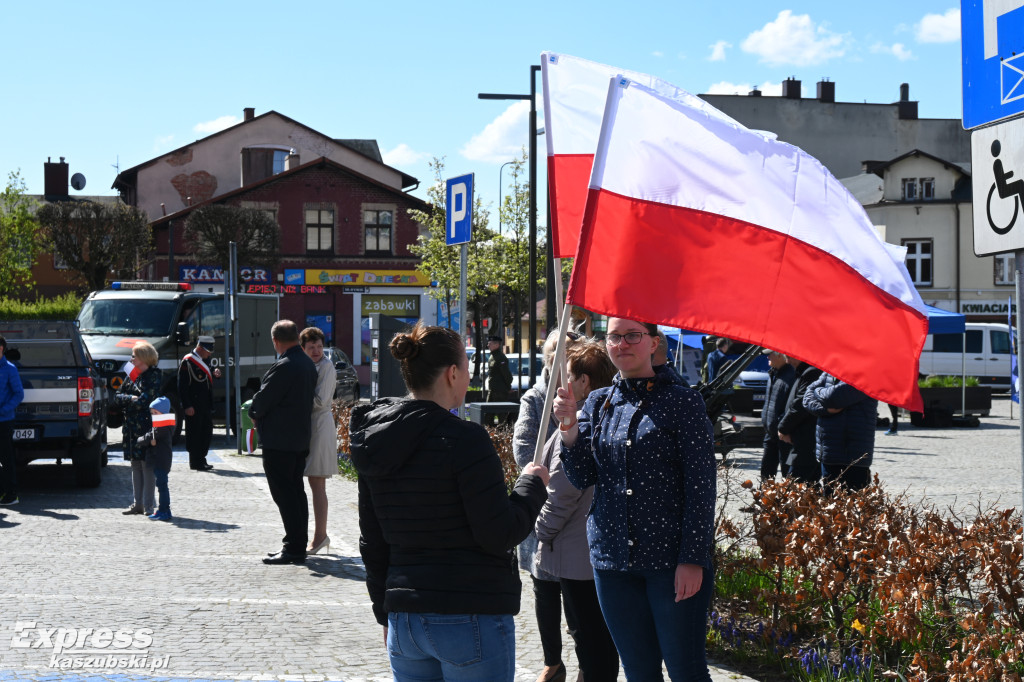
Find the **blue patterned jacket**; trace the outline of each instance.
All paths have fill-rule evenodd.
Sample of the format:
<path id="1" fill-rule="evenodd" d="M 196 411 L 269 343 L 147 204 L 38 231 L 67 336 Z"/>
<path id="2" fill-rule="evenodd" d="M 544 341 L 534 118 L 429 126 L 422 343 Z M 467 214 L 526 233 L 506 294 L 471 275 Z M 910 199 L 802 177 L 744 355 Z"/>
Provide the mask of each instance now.
<path id="1" fill-rule="evenodd" d="M 665 367 L 659 367 L 652 379 L 625 379 L 617 374 L 612 386 L 591 392 L 579 417 L 579 437 L 571 448 L 562 445 L 561 457 L 568 480 L 580 490 L 596 484 L 593 502 L 586 526 L 593 568 L 607 570 L 666 569 L 685 562 L 711 568 L 711 560 L 716 492 L 716 469 L 711 422 L 700 394 L 683 386 Z"/>

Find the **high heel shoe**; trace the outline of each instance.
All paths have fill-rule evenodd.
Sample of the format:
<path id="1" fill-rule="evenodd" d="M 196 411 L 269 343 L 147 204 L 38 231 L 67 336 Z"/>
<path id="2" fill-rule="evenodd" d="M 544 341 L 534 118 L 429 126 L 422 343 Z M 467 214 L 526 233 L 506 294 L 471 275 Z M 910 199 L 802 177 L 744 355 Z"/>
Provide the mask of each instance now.
<path id="1" fill-rule="evenodd" d="M 329 553 L 330 540 L 329 536 L 325 536 L 324 540 L 315 546 L 308 549 L 306 554 L 318 554 L 323 549 L 325 554 Z"/>

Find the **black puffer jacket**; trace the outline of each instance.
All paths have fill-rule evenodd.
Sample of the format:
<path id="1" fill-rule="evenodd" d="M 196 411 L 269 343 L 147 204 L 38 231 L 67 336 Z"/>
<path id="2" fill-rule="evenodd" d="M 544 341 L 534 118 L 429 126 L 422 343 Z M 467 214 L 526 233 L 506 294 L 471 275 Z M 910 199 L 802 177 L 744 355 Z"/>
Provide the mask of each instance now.
<path id="1" fill-rule="evenodd" d="M 351 415 L 351 458 L 359 474 L 360 549 L 366 570 L 367 584 L 377 622 L 385 626 L 388 612 L 468 614 L 517 614 L 520 607 L 521 585 L 513 549 L 529 534 L 548 493 L 538 476 L 522 475 L 511 494 L 506 493 L 502 464 L 486 431 L 479 425 L 461 420 L 433 401 L 387 398 L 356 407 Z"/>
<path id="2" fill-rule="evenodd" d="M 874 439 L 877 416 L 877 400 L 871 398 L 852 386 L 824 372 L 804 393 L 803 404 L 807 410 L 818 417 L 816 429 L 817 456 L 818 461 L 828 465 L 869 467 L 872 463 Z M 828 409 L 839 409 L 837 413 L 830 413 Z"/>

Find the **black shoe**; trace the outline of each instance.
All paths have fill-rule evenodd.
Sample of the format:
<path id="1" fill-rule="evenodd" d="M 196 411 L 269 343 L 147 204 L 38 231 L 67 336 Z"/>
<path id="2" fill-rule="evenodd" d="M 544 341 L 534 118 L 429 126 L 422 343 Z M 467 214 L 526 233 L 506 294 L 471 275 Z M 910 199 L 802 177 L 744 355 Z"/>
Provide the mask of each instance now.
<path id="1" fill-rule="evenodd" d="M 193 470 L 200 471 L 209 471 L 213 469 L 213 465 L 208 463 L 203 464 L 198 466 L 189 467 Z"/>
<path id="2" fill-rule="evenodd" d="M 268 565 L 287 564 L 304 564 L 306 560 L 305 554 L 289 554 L 281 552 L 262 559 L 263 563 Z"/>
<path id="3" fill-rule="evenodd" d="M 16 494 L 8 493 L 4 493 L 0 498 L 0 504 L 5 506 L 10 505 L 14 505 L 19 503 L 19 499 Z"/>

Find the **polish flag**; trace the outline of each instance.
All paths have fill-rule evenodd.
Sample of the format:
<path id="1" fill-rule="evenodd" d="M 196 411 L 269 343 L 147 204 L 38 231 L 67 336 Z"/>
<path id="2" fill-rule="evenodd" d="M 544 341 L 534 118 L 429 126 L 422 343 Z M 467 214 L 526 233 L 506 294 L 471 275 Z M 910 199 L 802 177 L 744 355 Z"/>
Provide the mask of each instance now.
<path id="1" fill-rule="evenodd" d="M 694 108 L 624 77 L 609 81 L 601 134 L 593 165 L 583 226 L 566 300 L 594 312 L 718 334 L 776 350 L 819 367 L 881 401 L 920 411 L 922 405 L 917 386 L 919 356 L 927 333 L 926 310 L 903 265 L 891 256 L 858 201 L 814 158 L 792 146 Z"/>
<path id="2" fill-rule="evenodd" d="M 553 52 L 543 52 L 541 56 L 546 143 L 547 147 L 549 196 L 551 208 L 552 247 L 554 258 L 574 257 L 576 251 L 594 155 L 597 147 L 608 86 L 609 78 L 622 75 L 717 118 L 727 121 L 733 120 L 697 97 L 655 77 Z"/>
<path id="3" fill-rule="evenodd" d="M 176 426 L 175 414 L 171 413 L 165 413 L 163 414 L 156 414 L 151 417 L 153 429 L 166 426 Z"/>
<path id="4" fill-rule="evenodd" d="M 127 380 L 132 382 L 136 381 L 141 374 L 141 370 L 133 365 L 133 364 L 130 360 L 126 362 L 122 370 L 127 376 Z"/>

